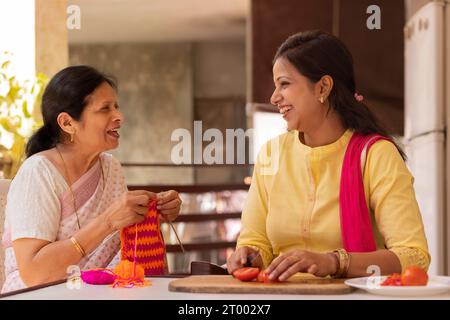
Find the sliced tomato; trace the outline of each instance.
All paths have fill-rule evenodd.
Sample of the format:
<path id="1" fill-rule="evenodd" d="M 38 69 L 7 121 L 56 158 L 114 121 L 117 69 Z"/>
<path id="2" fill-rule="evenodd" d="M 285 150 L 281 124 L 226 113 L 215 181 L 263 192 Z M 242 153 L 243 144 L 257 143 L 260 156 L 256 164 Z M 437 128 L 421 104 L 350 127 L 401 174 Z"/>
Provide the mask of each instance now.
<path id="1" fill-rule="evenodd" d="M 260 270 L 258 269 L 260 268 L 250 267 L 244 267 L 233 272 L 233 276 L 239 280 L 242 281 L 251 281 L 255 279 L 258 275 Z"/>
<path id="2" fill-rule="evenodd" d="M 426 286 L 428 282 L 428 276 L 426 272 L 420 267 L 416 266 L 412 266 L 406 268 L 401 277 L 401 282 L 403 286 Z"/>
<path id="3" fill-rule="evenodd" d="M 401 279 L 401 275 L 397 273 L 395 273 L 390 276 L 386 278 L 386 280 L 380 285 L 383 286 L 402 286 Z"/>
<path id="4" fill-rule="evenodd" d="M 257 281 L 262 283 L 266 283 L 269 282 L 268 274 L 267 271 L 263 270 L 265 271 L 260 271 L 257 277 Z"/>
<path id="5" fill-rule="evenodd" d="M 265 270 L 261 270 L 263 271 L 260 271 L 257 277 L 257 281 L 262 283 L 279 282 L 281 282 L 277 279 L 271 280 L 269 279 L 269 275 L 267 271 Z"/>

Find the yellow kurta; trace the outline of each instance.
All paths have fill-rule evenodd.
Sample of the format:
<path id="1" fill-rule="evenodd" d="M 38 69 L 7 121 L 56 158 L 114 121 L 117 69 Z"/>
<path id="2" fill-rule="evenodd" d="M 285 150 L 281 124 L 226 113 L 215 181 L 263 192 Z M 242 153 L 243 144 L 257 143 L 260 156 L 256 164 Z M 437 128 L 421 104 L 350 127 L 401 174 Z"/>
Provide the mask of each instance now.
<path id="1" fill-rule="evenodd" d="M 242 216 L 242 227 L 237 246 L 252 246 L 260 249 L 265 267 L 278 255 L 294 249 L 298 249 L 319 252 L 327 252 L 343 247 L 341 236 L 339 198 L 341 168 L 346 148 L 354 131 L 348 130 L 336 141 L 328 145 L 312 148 L 302 143 L 298 137 L 299 131 L 293 130 L 274 139 L 264 145 L 255 164 L 252 182 Z M 364 173 L 365 192 L 378 249 L 388 248 L 398 256 L 403 270 L 409 265 L 419 265 L 427 270 L 430 261 L 424 229 L 413 187 L 413 178 L 394 144 L 383 139 L 373 144 L 367 155 Z"/>

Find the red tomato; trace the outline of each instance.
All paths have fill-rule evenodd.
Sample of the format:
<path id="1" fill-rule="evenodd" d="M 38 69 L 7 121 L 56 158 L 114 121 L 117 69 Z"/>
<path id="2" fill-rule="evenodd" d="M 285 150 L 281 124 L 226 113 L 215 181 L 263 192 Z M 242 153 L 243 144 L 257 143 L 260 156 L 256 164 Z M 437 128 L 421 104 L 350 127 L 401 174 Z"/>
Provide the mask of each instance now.
<path id="1" fill-rule="evenodd" d="M 428 276 L 426 272 L 421 268 L 417 266 L 413 266 L 411 267 L 407 267 L 403 273 L 402 274 L 401 278 L 401 282 L 403 286 L 426 286 L 428 282 Z"/>
<path id="2" fill-rule="evenodd" d="M 241 281 L 251 281 L 255 279 L 258 276 L 259 272 L 259 268 L 251 267 L 245 267 L 234 271 L 233 274 L 234 277 Z"/>
<path id="3" fill-rule="evenodd" d="M 261 271 L 260 271 L 257 277 L 257 281 L 262 283 L 279 282 L 281 282 L 277 279 L 271 280 L 269 279 L 269 275 L 267 271 L 265 270 Z"/>

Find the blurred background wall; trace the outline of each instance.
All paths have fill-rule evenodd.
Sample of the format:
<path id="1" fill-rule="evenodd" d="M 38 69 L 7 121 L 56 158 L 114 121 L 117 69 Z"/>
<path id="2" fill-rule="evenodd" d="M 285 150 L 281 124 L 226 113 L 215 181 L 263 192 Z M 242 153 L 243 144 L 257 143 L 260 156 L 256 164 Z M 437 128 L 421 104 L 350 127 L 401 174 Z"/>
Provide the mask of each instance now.
<path id="1" fill-rule="evenodd" d="M 119 106 L 125 117 L 125 121 L 120 131 L 121 135 L 120 148 L 111 152 L 122 162 L 158 163 L 170 163 L 170 159 L 172 144 L 170 140 L 172 131 L 178 128 L 184 128 L 191 129 L 193 117 L 193 80 L 192 47 L 189 43 L 157 44 L 144 43 L 122 43 L 118 44 L 86 44 L 70 45 L 69 50 L 70 65 L 86 64 L 91 65 L 115 77 L 118 81 L 119 89 Z M 150 184 L 162 181 L 168 184 L 175 184 L 179 183 L 190 184 L 194 182 L 193 170 L 188 168 L 173 170 L 162 168 L 145 168 L 126 168 L 127 181 L 131 184 Z"/>
<path id="2" fill-rule="evenodd" d="M 111 2 L 103 1 L 69 0 L 69 4 L 77 5 L 81 8 L 82 20 L 81 29 L 69 31 L 69 61 L 70 65 L 89 64 L 115 76 L 119 83 L 119 101 L 126 120 L 122 129 L 120 149 L 112 152 L 121 162 L 171 164 L 171 150 L 178 142 L 171 142 L 171 134 L 175 129 L 184 128 L 192 133 L 192 151 L 194 147 L 193 120 L 202 121 L 203 131 L 214 127 L 225 133 L 225 128 L 246 128 L 245 104 L 246 82 L 246 63 L 245 59 L 246 45 L 245 23 L 248 10 L 248 1 L 217 1 L 213 4 L 205 0 L 183 1 L 143 1 L 139 0 Z M 243 183 L 243 177 L 249 175 L 249 169 L 225 167 L 216 168 L 194 167 L 125 167 L 126 180 L 131 185 L 174 184 Z M 197 146 L 201 148 L 209 144 L 196 140 Z"/>

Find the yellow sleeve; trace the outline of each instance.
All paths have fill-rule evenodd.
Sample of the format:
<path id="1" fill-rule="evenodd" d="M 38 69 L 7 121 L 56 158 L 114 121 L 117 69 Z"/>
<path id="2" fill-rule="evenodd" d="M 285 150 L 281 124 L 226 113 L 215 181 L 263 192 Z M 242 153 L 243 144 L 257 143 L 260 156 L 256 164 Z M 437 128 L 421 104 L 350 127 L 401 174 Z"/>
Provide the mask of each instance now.
<path id="1" fill-rule="evenodd" d="M 241 226 L 241 231 L 237 241 L 237 247 L 249 246 L 259 250 L 264 264 L 265 269 L 271 262 L 273 258 L 273 252 L 271 244 L 266 233 L 266 221 L 268 210 L 268 192 L 266 182 L 267 176 L 265 175 L 260 162 L 262 152 L 268 152 L 270 155 L 270 149 L 266 143 L 258 156 L 258 160 L 255 165 L 251 184 L 244 208 L 242 213 Z"/>
<path id="2" fill-rule="evenodd" d="M 407 266 L 417 265 L 427 270 L 431 259 L 428 251 L 428 247 L 421 215 L 415 195 L 413 185 L 414 179 L 394 144 L 387 141 L 378 141 L 370 148 L 366 165 L 369 171 L 364 174 L 369 174 L 370 206 L 375 216 L 377 227 L 384 240 L 386 248 L 396 254 L 400 261 L 403 271 Z"/>

